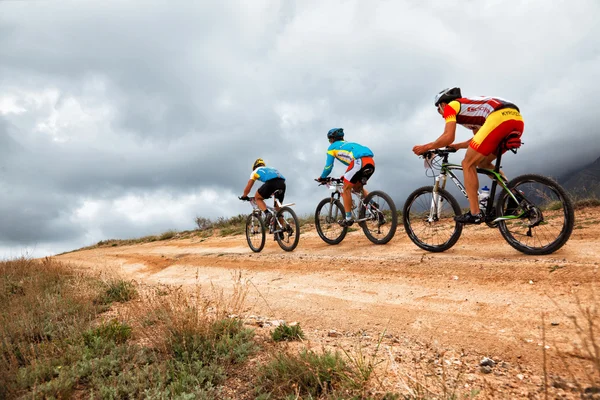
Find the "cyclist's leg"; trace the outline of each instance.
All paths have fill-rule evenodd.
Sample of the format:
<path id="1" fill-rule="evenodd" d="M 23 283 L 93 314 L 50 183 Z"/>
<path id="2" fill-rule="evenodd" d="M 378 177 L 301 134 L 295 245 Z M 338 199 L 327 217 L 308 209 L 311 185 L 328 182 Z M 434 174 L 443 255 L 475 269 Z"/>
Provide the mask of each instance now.
<path id="1" fill-rule="evenodd" d="M 361 192 L 365 198 L 369 193 L 364 186 L 368 180 L 373 174 L 375 170 L 375 165 L 374 161 L 372 157 L 362 157 L 359 161 L 361 165 L 360 169 L 352 176 L 348 178 L 350 182 L 354 185 L 354 192 Z"/>
<path id="2" fill-rule="evenodd" d="M 362 159 L 355 159 L 348 167 L 347 171 L 343 176 L 343 190 L 342 194 L 344 206 L 346 213 L 346 218 L 347 220 L 351 219 L 352 203 L 351 191 L 355 188 L 355 184 L 358 180 L 356 176 L 362 168 Z"/>
<path id="3" fill-rule="evenodd" d="M 286 187 L 285 180 L 281 179 L 280 181 L 279 179 L 274 183 L 275 189 L 274 191 L 278 191 L 275 195 L 275 196 L 279 202 L 283 204 L 284 199 L 285 197 Z M 281 208 L 277 206 L 277 203 L 275 203 L 275 209 L 278 210 Z"/>
<path id="4" fill-rule="evenodd" d="M 495 167 L 494 161 L 496 160 L 497 156 L 497 154 L 493 153 L 484 158 L 486 159 L 484 159 L 478 166 L 480 168 L 489 169 L 493 170 Z M 505 176 L 502 170 L 498 171 L 506 183 L 508 180 L 506 176 Z"/>
<path id="5" fill-rule="evenodd" d="M 486 159 L 478 166 L 482 168 L 493 169 L 495 166 L 493 162 L 497 157 L 496 153 L 499 145 L 504 138 L 515 131 L 523 133 L 524 125 L 523 120 L 519 112 L 514 109 L 504 109 L 491 113 L 486 122 L 472 140 L 473 148 L 482 154 L 486 155 Z M 507 181 L 506 177 L 501 170 L 500 172 L 503 178 Z"/>
<path id="6" fill-rule="evenodd" d="M 273 196 L 280 202 L 278 203 L 283 203 L 285 196 L 286 187 L 285 180 L 281 179 L 276 179 L 274 183 L 273 182 L 274 189 Z M 285 221 L 283 217 L 279 218 L 279 224 L 285 228 Z M 277 202 L 275 202 L 274 201 L 275 205 L 274 207 L 277 212 L 280 208 L 281 207 L 277 206 Z"/>
<path id="7" fill-rule="evenodd" d="M 478 193 L 477 193 L 479 185 L 476 168 L 486 157 L 470 147 L 467 150 L 465 157 L 462 163 L 464 178 L 465 189 L 468 197 L 471 215 L 476 215 L 480 213 L 478 198 Z"/>
<path id="8" fill-rule="evenodd" d="M 256 203 L 260 210 L 265 211 L 267 208 L 265 201 L 264 203 L 264 198 L 262 194 L 261 196 L 261 189 L 265 187 L 267 185 L 263 184 L 256 192 L 254 198 L 255 196 Z"/>
<path id="9" fill-rule="evenodd" d="M 279 178 L 275 178 L 267 181 L 256 191 L 255 197 L 258 207 L 264 212 L 267 208 L 266 204 L 264 200 L 269 198 L 273 195 L 274 191 L 278 189 L 278 182 Z"/>

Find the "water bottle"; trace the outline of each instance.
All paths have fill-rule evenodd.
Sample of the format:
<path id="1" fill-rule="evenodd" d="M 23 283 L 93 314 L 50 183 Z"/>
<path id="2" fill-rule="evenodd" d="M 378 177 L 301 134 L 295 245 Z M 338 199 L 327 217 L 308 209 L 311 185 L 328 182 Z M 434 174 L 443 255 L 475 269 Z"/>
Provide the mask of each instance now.
<path id="1" fill-rule="evenodd" d="M 489 189 L 486 184 L 481 190 L 478 195 L 478 197 L 479 203 L 481 208 L 484 209 L 486 208 L 488 199 L 490 194 L 490 189 Z"/>

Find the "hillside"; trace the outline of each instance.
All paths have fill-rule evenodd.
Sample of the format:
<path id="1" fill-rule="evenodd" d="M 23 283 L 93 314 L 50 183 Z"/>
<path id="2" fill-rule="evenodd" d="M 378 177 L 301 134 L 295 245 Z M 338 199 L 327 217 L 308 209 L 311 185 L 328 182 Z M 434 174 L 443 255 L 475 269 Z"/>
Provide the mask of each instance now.
<path id="1" fill-rule="evenodd" d="M 485 381 L 498 388 L 493 398 L 538 398 L 544 377 L 543 348 L 547 349 L 547 377 L 564 399 L 569 397 L 575 381 L 586 378 L 583 370 L 589 366 L 581 346 L 581 338 L 572 322 L 572 316 L 581 318 L 580 301 L 585 307 L 599 303 L 591 297 L 598 288 L 600 209 L 594 208 L 576 212 L 576 227 L 568 244 L 555 254 L 541 257 L 526 256 L 512 249 L 495 230 L 480 226 L 466 228 L 457 245 L 449 251 L 439 254 L 427 253 L 415 247 L 400 228 L 394 239 L 386 246 L 374 246 L 358 231 L 350 233 L 339 246 L 329 246 L 322 242 L 312 228 L 303 233 L 298 248 L 292 253 L 283 253 L 274 241 L 269 241 L 262 253 L 251 253 L 243 236 L 178 239 L 127 246 L 112 245 L 60 255 L 57 259 L 97 273 L 115 272 L 145 284 L 164 284 L 195 288 L 231 290 L 237 278 L 250 283 L 245 319 L 300 321 L 313 346 L 343 346 L 361 341 L 372 350 L 383 333 L 388 369 L 399 370 L 415 368 L 411 360 L 443 355 L 464 366 L 466 377 L 475 383 Z M 478 364 L 482 357 L 491 357 L 497 362 L 493 370 L 483 371 Z"/>
<path id="2" fill-rule="evenodd" d="M 560 180 L 561 184 L 576 198 L 587 198 L 589 197 L 600 198 L 600 157 L 592 163 L 564 177 Z"/>

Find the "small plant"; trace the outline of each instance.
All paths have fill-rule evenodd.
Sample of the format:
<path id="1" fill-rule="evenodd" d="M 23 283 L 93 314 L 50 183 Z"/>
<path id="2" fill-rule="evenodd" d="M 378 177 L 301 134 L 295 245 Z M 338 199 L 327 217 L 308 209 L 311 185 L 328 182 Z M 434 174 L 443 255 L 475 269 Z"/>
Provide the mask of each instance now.
<path id="1" fill-rule="evenodd" d="M 108 341 L 118 344 L 124 343 L 131 337 L 132 327 L 115 319 L 112 320 L 97 327 L 98 328 L 91 329 L 83 333 L 84 342 L 86 346 L 91 347 L 97 343 Z"/>
<path id="2" fill-rule="evenodd" d="M 196 216 L 195 222 L 197 226 L 199 231 L 204 231 L 212 228 L 213 226 L 213 222 L 208 218 Z"/>
<path id="3" fill-rule="evenodd" d="M 565 266 L 563 265 L 554 265 L 550 267 L 549 268 L 549 272 L 551 273 L 563 268 L 565 268 Z"/>
<path id="4" fill-rule="evenodd" d="M 289 325 L 287 323 L 283 323 L 274 329 L 271 335 L 272 339 L 277 342 L 286 341 L 292 341 L 301 340 L 305 338 L 304 334 L 299 324 Z"/>
<path id="5" fill-rule="evenodd" d="M 600 206 L 600 199 L 596 198 L 588 198 L 584 199 L 581 199 L 576 201 L 573 207 L 577 210 L 592 207 L 596 207 Z"/>
<path id="6" fill-rule="evenodd" d="M 100 304 L 109 304 L 113 302 L 117 302 L 124 303 L 136 297 L 137 292 L 134 286 L 131 282 L 120 280 L 115 280 L 105 284 L 106 288 L 104 292 L 97 301 Z"/>
<path id="7" fill-rule="evenodd" d="M 177 233 L 177 231 L 173 230 L 168 230 L 160 235 L 158 239 L 161 240 L 165 240 L 172 239 Z"/>
<path id="8" fill-rule="evenodd" d="M 570 315 L 561 310 L 566 317 L 570 320 L 574 334 L 579 343 L 574 351 L 566 351 L 562 350 L 556 345 L 558 354 L 562 362 L 572 379 L 576 389 L 583 398 L 594 399 L 598 397 L 584 397 L 587 395 L 592 395 L 600 392 L 600 302 L 592 292 L 591 298 L 583 303 L 577 294 L 575 298 L 578 312 L 574 315 Z M 589 369 L 584 378 L 576 378 L 574 372 L 576 368 L 572 364 L 573 357 L 580 364 L 582 359 L 588 361 Z"/>
<path id="9" fill-rule="evenodd" d="M 338 352 L 324 351 L 321 355 L 305 348 L 297 355 L 282 352 L 275 354 L 274 359 L 259 369 L 257 392 L 266 399 L 270 394 L 275 398 L 282 398 L 295 393 L 302 398 L 318 398 L 339 388 L 348 380 L 347 376 L 352 373 Z"/>

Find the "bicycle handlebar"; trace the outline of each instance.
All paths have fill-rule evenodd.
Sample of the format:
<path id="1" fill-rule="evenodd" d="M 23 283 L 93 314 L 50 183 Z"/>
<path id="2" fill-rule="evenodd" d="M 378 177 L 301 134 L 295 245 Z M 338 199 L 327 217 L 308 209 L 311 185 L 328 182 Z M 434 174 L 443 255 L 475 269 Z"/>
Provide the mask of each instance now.
<path id="1" fill-rule="evenodd" d="M 243 196 L 239 196 L 238 199 L 244 201 L 251 201 L 255 198 L 253 197 Z"/>
<path id="2" fill-rule="evenodd" d="M 449 155 L 449 154 L 457 152 L 457 149 L 447 147 L 445 148 L 430 150 L 419 156 L 425 159 L 431 159 L 434 155 L 443 156 Z"/>
<path id="3" fill-rule="evenodd" d="M 328 177 L 322 180 L 316 179 L 313 179 L 320 184 L 318 185 L 324 185 L 334 183 L 338 184 L 343 182 L 343 179 L 341 178 L 336 178 Z"/>

